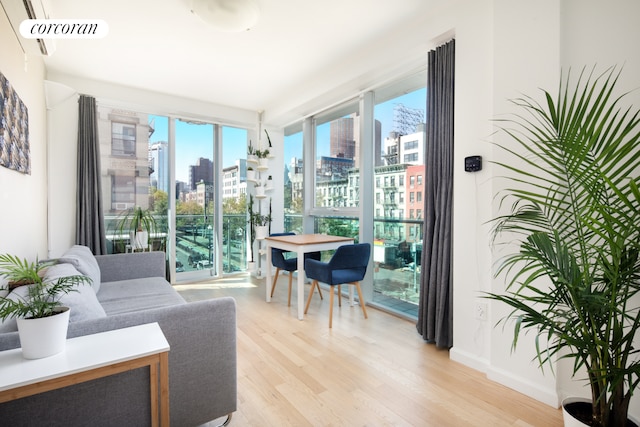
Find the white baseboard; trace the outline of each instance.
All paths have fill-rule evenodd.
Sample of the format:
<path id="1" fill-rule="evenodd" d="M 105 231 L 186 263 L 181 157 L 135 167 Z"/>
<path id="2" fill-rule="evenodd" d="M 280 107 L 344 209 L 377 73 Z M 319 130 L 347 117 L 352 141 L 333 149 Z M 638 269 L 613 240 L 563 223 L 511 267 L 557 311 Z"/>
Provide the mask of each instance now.
<path id="1" fill-rule="evenodd" d="M 510 372 L 494 367 L 489 367 L 486 372 L 488 379 L 506 386 L 539 401 L 555 408 L 560 408 L 560 401 L 556 389 L 548 389 L 540 386 L 526 379 L 517 376 Z"/>
<path id="2" fill-rule="evenodd" d="M 503 385 L 539 401 L 555 408 L 559 408 L 560 404 L 559 397 L 555 389 L 553 390 L 544 388 L 530 381 L 498 368 L 491 366 L 488 359 L 480 358 L 473 354 L 458 350 L 455 347 L 450 349 L 450 359 L 476 370 L 485 373 L 488 379 Z"/>
<path id="3" fill-rule="evenodd" d="M 481 372 L 486 373 L 489 366 L 489 361 L 486 359 L 477 357 L 476 355 L 459 350 L 455 347 L 452 347 L 449 352 L 450 359 L 457 362 L 476 370 Z"/>

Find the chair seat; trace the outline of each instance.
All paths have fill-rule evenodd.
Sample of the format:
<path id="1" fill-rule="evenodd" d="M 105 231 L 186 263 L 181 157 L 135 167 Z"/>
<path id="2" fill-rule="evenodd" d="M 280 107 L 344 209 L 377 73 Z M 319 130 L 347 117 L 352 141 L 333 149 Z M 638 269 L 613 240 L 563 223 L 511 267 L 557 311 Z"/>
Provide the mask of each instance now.
<path id="1" fill-rule="evenodd" d="M 344 284 L 354 285 L 356 288 L 365 319 L 367 316 L 365 306 L 359 282 L 364 278 L 370 258 L 371 246 L 367 243 L 360 243 L 362 244 L 345 245 L 338 248 L 329 262 L 323 262 L 312 259 L 305 259 L 305 271 L 308 278 L 313 279 L 312 286 L 304 312 L 306 313 L 308 309 L 315 288 L 320 289 L 318 282 L 322 282 L 331 286 L 330 291 L 330 306 L 329 327 L 332 328 L 332 319 L 334 288 Z"/>

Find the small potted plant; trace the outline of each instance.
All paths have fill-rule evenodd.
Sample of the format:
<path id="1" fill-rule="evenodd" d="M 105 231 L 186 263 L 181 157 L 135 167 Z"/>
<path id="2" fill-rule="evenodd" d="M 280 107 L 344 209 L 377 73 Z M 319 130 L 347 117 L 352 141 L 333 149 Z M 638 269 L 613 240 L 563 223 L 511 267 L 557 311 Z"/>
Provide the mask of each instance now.
<path id="1" fill-rule="evenodd" d="M 260 240 L 266 238 L 268 235 L 268 230 L 271 220 L 271 215 L 263 215 L 258 212 L 253 214 L 254 215 L 253 222 L 256 228 L 256 239 Z"/>
<path id="2" fill-rule="evenodd" d="M 256 177 L 255 174 L 255 170 L 253 169 L 254 168 L 250 166 L 248 167 L 247 168 L 246 177 L 247 181 L 255 181 Z"/>
<path id="3" fill-rule="evenodd" d="M 256 152 L 253 146 L 252 147 L 251 139 L 249 142 L 247 154 L 247 162 L 252 163 L 256 163 L 258 162 Z"/>
<path id="4" fill-rule="evenodd" d="M 254 184 L 256 196 L 258 198 L 264 198 L 265 194 L 265 188 L 260 181 L 259 181 Z"/>
<path id="5" fill-rule="evenodd" d="M 143 209 L 139 206 L 128 210 L 119 215 L 118 219 L 115 226 L 116 230 L 116 234 L 129 239 L 129 245 L 132 251 L 150 249 L 149 240 L 155 232 L 157 227 L 153 212 L 147 209 Z"/>
<path id="6" fill-rule="evenodd" d="M 0 277 L 7 279 L 9 287 L 13 291 L 4 297 L 0 297 L 0 319 L 16 318 L 17 325 L 24 358 L 33 359 L 46 357 L 59 353 L 64 349 L 69 319 L 69 308 L 64 306 L 60 301 L 61 295 L 77 291 L 77 285 L 91 282 L 89 278 L 83 275 L 65 276 L 50 280 L 44 275 L 44 270 L 52 265 L 52 262 L 32 262 L 4 253 L 0 258 Z M 26 285 L 26 290 L 15 289 Z"/>

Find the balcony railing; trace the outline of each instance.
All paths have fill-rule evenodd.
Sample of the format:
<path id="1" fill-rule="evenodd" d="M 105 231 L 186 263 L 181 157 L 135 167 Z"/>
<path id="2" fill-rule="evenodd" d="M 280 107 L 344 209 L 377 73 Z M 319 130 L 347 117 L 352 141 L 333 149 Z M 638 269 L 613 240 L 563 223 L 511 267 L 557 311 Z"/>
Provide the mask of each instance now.
<path id="1" fill-rule="evenodd" d="M 378 296 L 416 306 L 419 301 L 419 284 L 422 250 L 422 220 L 375 219 L 373 252 L 374 270 L 374 301 Z M 176 269 L 177 273 L 214 268 L 216 263 L 216 233 L 212 226 L 213 218 L 202 215 L 178 215 L 176 221 Z M 247 255 L 247 223 L 245 214 L 232 214 L 223 216 L 222 244 L 221 251 L 223 274 L 245 271 Z M 359 232 L 359 220 L 352 217 L 315 217 L 315 232 L 358 238 Z M 115 228 L 116 216 L 105 218 L 109 253 L 125 252 L 125 236 L 115 236 L 108 231 Z M 302 233 L 303 216 L 298 214 L 284 214 L 284 230 Z M 158 227 L 156 240 L 165 238 L 167 234 L 166 218 L 156 218 Z M 155 242 L 154 247 L 167 247 L 161 242 Z M 332 254 L 326 253 L 323 258 L 328 259 Z"/>

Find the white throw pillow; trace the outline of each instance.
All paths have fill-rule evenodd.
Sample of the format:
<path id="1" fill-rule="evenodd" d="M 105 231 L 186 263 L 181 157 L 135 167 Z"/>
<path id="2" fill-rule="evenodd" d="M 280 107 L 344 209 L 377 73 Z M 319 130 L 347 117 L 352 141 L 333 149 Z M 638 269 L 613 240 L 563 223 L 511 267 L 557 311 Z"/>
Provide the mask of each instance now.
<path id="1" fill-rule="evenodd" d="M 70 322 L 75 322 L 104 317 L 106 317 L 106 313 L 100 304 L 90 283 L 76 285 L 77 292 L 71 292 L 60 297 L 60 303 L 70 308 Z M 58 278 L 67 276 L 82 275 L 79 271 L 75 269 L 73 265 L 66 263 L 60 263 L 47 268 L 44 277 L 44 282 L 55 282 Z"/>

